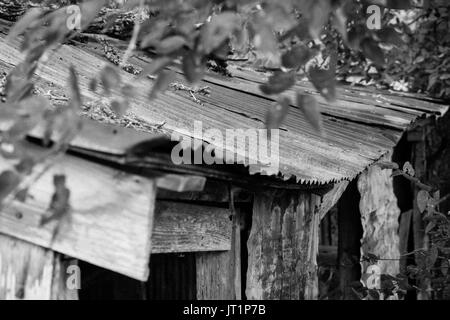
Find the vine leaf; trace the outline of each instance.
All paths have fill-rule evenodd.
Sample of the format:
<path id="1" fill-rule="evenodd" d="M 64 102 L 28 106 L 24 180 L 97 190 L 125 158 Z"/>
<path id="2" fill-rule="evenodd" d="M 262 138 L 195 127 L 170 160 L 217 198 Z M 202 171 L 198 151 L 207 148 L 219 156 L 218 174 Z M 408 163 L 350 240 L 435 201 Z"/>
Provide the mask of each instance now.
<path id="1" fill-rule="evenodd" d="M 433 268 L 437 260 L 438 256 L 438 248 L 434 246 L 433 246 L 426 252 L 425 263 L 426 268 L 429 269 Z"/>
<path id="2" fill-rule="evenodd" d="M 418 208 L 420 213 L 423 213 L 426 209 L 428 205 L 430 198 L 430 196 L 428 192 L 424 190 L 420 190 L 417 194 L 417 195 L 416 199 Z"/>
<path id="3" fill-rule="evenodd" d="M 335 67 L 333 62 L 328 69 L 320 69 L 319 67 L 315 66 L 310 69 L 309 74 L 310 79 L 314 86 L 320 93 L 329 102 L 334 102 L 336 99 L 336 94 L 335 71 Z"/>
<path id="4" fill-rule="evenodd" d="M 168 70 L 164 70 L 159 73 L 158 77 L 151 90 L 149 98 L 152 99 L 156 98 L 157 94 L 160 92 L 164 92 L 169 86 L 176 78 L 176 74 L 174 71 Z"/>
<path id="5" fill-rule="evenodd" d="M 273 75 L 269 77 L 268 82 L 259 86 L 260 90 L 265 94 L 271 95 L 275 94 L 279 94 L 288 89 L 294 85 L 296 81 L 295 72 L 290 72 L 276 71 Z"/>
<path id="6" fill-rule="evenodd" d="M 183 57 L 182 68 L 185 77 L 187 81 L 191 84 L 196 84 L 201 81 L 205 72 L 205 65 L 202 60 L 200 56 L 193 52 L 190 52 Z"/>
<path id="7" fill-rule="evenodd" d="M 415 171 L 413 167 L 410 162 L 405 162 L 403 167 L 403 171 L 404 173 L 410 175 L 408 176 L 414 177 L 415 175 Z"/>

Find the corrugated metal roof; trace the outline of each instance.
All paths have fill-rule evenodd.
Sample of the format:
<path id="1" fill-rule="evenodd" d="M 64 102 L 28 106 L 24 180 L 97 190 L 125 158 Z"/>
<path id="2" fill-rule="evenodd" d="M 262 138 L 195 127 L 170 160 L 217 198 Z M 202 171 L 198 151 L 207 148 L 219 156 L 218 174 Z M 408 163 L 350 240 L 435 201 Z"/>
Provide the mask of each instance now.
<path id="1" fill-rule="evenodd" d="M 351 87 L 342 87 L 338 89 L 338 101 L 334 104 L 326 103 L 309 84 L 300 82 L 288 93 L 293 96 L 298 90 L 317 96 L 322 110 L 324 130 L 326 137 L 322 137 L 313 130 L 298 106 L 294 104 L 280 130 L 280 160 L 279 175 L 284 179 L 295 177 L 298 182 L 311 184 L 321 184 L 353 178 L 396 145 L 404 130 L 418 118 L 444 114 L 449 107 L 422 96 L 407 94 L 403 95 L 363 88 Z M 149 101 L 148 97 L 153 81 L 147 78 L 136 82 L 133 75 L 123 72 L 122 79 L 134 83 L 137 93 L 132 103 L 131 111 L 149 124 L 159 128 L 163 133 L 178 132 L 192 136 L 194 120 L 202 121 L 204 130 L 214 128 L 223 132 L 227 129 L 264 129 L 265 114 L 274 103 L 273 98 L 260 93 L 258 85 L 265 80 L 267 74 L 236 68 L 231 68 L 233 78 L 208 73 L 201 85 L 210 87 L 210 95 L 195 95 L 202 103 L 193 102 L 191 93 L 181 90 L 172 89 L 161 95 L 154 101 Z M 38 71 L 41 86 L 64 90 L 69 65 L 74 63 L 79 74 L 80 87 L 84 96 L 90 99 L 101 99 L 100 95 L 88 90 L 89 79 L 106 63 L 95 47 L 89 46 L 83 48 L 65 45 Z M 20 55 L 14 47 L 0 40 L 0 69 L 8 69 L 20 62 Z M 132 63 L 144 66 L 146 58 L 132 58 Z M 180 73 L 176 81 L 183 83 L 183 79 Z"/>

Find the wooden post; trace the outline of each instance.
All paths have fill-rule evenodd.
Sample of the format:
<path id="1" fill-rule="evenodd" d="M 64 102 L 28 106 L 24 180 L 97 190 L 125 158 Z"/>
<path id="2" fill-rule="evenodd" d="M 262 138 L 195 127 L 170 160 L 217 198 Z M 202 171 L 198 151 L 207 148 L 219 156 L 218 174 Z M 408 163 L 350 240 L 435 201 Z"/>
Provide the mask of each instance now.
<path id="1" fill-rule="evenodd" d="M 236 210 L 234 215 L 231 216 L 232 220 L 231 250 L 220 252 L 202 252 L 196 253 L 196 262 L 197 300 L 241 300 L 241 257 L 240 223 L 241 215 L 240 210 Z"/>
<path id="2" fill-rule="evenodd" d="M 39 300 L 62 299 L 78 299 L 78 293 L 76 289 L 69 289 L 67 283 L 68 277 L 70 276 L 67 272 L 68 263 L 62 260 L 62 256 L 52 251 L 21 240 L 16 239 L 0 234 L 0 300 L 17 300 L 28 299 Z"/>
<path id="3" fill-rule="evenodd" d="M 246 295 L 248 299 L 318 299 L 317 262 L 320 218 L 334 205 L 345 188 L 341 185 L 331 190 L 323 196 L 316 195 L 305 191 L 288 190 L 260 192 L 255 194 L 254 199 L 252 225 L 251 231 L 248 241 L 248 263 Z"/>
<path id="4" fill-rule="evenodd" d="M 363 229 L 363 233 L 361 241 L 361 253 L 364 255 L 373 254 L 377 256 L 381 259 L 378 263 L 382 274 L 388 274 L 394 276 L 400 272 L 399 263 L 400 252 L 399 229 L 399 224 L 400 210 L 397 203 L 397 199 L 394 193 L 393 185 L 392 170 L 384 170 L 377 166 L 371 166 L 360 175 L 358 179 L 358 187 L 361 197 L 359 205 L 361 216 L 361 224 Z M 391 160 L 390 155 L 386 155 L 383 160 L 387 161 Z M 367 263 L 363 263 L 363 273 L 368 266 Z"/>

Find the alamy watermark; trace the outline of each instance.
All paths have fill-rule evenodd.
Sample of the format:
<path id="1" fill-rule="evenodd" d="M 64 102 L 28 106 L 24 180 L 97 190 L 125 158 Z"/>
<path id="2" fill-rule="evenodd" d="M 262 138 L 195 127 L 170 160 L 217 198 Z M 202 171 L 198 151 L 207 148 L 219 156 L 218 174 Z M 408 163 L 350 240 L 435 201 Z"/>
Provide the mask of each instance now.
<path id="1" fill-rule="evenodd" d="M 66 8 L 66 12 L 68 16 L 66 20 L 66 25 L 69 30 L 73 30 L 80 31 L 81 29 L 81 20 L 82 16 L 80 7 L 77 5 L 70 5 Z"/>
<path id="2" fill-rule="evenodd" d="M 211 128 L 204 130 L 202 121 L 194 121 L 193 132 L 181 131 L 172 133 L 171 140 L 178 142 L 171 151 L 171 159 L 174 164 L 204 164 L 208 165 L 219 164 L 242 164 L 250 167 L 250 171 L 254 170 L 267 174 L 274 174 L 279 172 L 279 129 L 232 129 L 220 130 L 216 128 Z M 203 141 L 209 142 L 205 147 Z"/>

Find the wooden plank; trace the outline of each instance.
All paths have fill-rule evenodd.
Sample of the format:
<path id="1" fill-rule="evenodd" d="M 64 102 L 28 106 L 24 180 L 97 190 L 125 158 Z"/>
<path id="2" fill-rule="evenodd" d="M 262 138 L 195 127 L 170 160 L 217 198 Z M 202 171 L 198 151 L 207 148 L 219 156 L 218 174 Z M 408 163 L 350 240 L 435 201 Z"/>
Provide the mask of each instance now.
<path id="1" fill-rule="evenodd" d="M 232 222 L 230 218 L 231 213 L 228 209 L 177 202 L 161 201 L 157 201 L 155 209 L 155 220 L 152 238 L 152 254 L 157 253 L 184 252 L 219 251 L 223 251 L 230 250 L 231 246 Z"/>
<path id="2" fill-rule="evenodd" d="M 0 214 L 0 232 L 4 233 L 65 254 L 143 281 L 148 277 L 148 264 L 150 252 L 150 243 L 153 219 L 153 210 L 156 194 L 156 187 L 154 181 L 138 176 L 129 174 L 68 155 L 64 156 L 30 186 L 25 202 L 13 201 L 6 203 Z M 43 217 L 49 215 L 48 210 L 54 190 L 52 177 L 56 174 L 65 174 L 67 187 L 70 191 L 70 211 L 64 219 L 56 219 L 42 226 L 40 225 Z M 39 165 L 35 171 L 39 172 Z"/>
<path id="3" fill-rule="evenodd" d="M 282 191 L 276 192 L 273 191 L 255 194 L 251 232 L 247 243 L 249 256 L 248 261 L 246 297 L 250 299 L 316 299 L 318 294 L 317 269 L 317 261 L 320 218 L 319 214 L 321 197 L 310 193 L 304 193 L 293 191 Z"/>
<path id="4" fill-rule="evenodd" d="M 399 263 L 400 249 L 400 240 L 398 232 L 400 212 L 393 186 L 392 170 L 384 170 L 377 166 L 371 166 L 358 177 L 358 188 L 361 198 L 359 203 L 363 233 L 361 240 L 361 252 L 363 255 L 374 254 L 382 259 L 378 263 L 382 274 L 397 275 L 400 271 Z M 391 161 L 391 155 L 389 154 L 382 158 L 383 161 Z M 368 262 L 362 262 L 363 274 L 368 266 Z"/>
<path id="5" fill-rule="evenodd" d="M 219 252 L 196 253 L 196 266 L 197 274 L 196 278 L 197 288 L 197 300 L 241 300 L 241 257 L 240 222 L 241 216 L 238 210 L 233 217 L 233 222 L 231 248 L 229 251 Z"/>
<path id="6" fill-rule="evenodd" d="M 26 300 L 30 299 L 37 300 L 64 299 L 78 299 L 78 293 L 76 288 L 70 288 L 67 286 L 68 274 L 66 271 L 68 266 L 67 262 L 63 261 L 61 255 L 52 251 L 21 240 L 0 234 L 0 300 Z"/>

